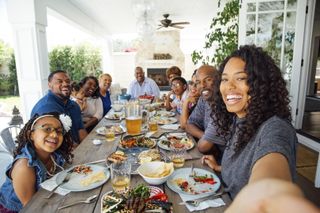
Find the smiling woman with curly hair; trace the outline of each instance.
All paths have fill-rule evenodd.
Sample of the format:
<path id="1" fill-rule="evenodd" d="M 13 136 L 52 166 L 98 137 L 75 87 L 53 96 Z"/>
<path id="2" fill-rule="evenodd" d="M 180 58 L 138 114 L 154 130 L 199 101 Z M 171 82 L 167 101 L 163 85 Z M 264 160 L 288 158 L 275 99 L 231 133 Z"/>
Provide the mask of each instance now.
<path id="1" fill-rule="evenodd" d="M 272 58 L 260 48 L 253 46 L 243 46 L 232 54 L 220 65 L 220 75 L 215 84 L 215 90 L 214 100 L 211 104 L 213 110 L 212 115 L 217 127 L 217 133 L 227 141 L 227 147 L 223 155 L 221 166 L 222 177 L 232 198 L 247 184 L 267 177 L 272 178 L 277 178 L 290 181 L 295 178 L 295 164 L 296 144 L 297 140 L 295 131 L 290 122 L 291 121 L 288 92 L 286 88 L 286 84 L 279 69 Z M 220 169 L 215 162 L 213 156 L 203 156 L 205 157 L 201 160 L 212 168 L 216 170 Z"/>

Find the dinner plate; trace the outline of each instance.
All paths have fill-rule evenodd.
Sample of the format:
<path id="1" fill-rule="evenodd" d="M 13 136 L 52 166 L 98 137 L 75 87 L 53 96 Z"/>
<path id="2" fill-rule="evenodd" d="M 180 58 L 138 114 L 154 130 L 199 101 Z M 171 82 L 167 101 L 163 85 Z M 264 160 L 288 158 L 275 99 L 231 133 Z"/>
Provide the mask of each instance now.
<path id="1" fill-rule="evenodd" d="M 165 137 L 161 137 L 159 141 L 158 142 L 158 146 L 163 149 L 166 150 L 170 151 L 171 149 L 169 144 L 169 147 L 166 143 L 166 142 L 170 142 L 170 140 Z M 188 141 L 181 143 L 184 144 L 185 144 L 185 146 L 180 148 L 185 148 L 186 150 L 190 150 L 194 147 L 194 143 L 192 139 L 188 137 L 182 137 L 184 138 Z"/>
<path id="2" fill-rule="evenodd" d="M 105 117 L 106 119 L 111 120 L 119 120 L 123 118 L 124 117 L 124 113 L 122 112 L 112 112 L 108 113 Z"/>
<path id="3" fill-rule="evenodd" d="M 169 124 L 173 124 L 177 122 L 178 121 L 177 118 L 173 117 L 159 117 L 161 118 L 157 118 L 155 119 L 159 125 Z"/>
<path id="4" fill-rule="evenodd" d="M 91 164 L 93 165 L 85 165 L 91 167 L 92 172 L 89 173 L 85 175 L 86 174 L 80 174 L 73 172 L 72 173 L 70 179 L 67 183 L 62 184 L 60 187 L 67 190 L 75 192 L 80 191 L 85 191 L 93 189 L 98 187 L 105 183 L 110 177 L 110 173 L 107 168 L 99 165 L 95 165 Z M 87 186 L 82 186 L 81 181 L 85 179 L 91 175 L 101 171 L 103 171 L 106 177 L 102 180 L 91 184 Z M 58 184 L 62 182 L 68 171 L 73 170 L 74 167 L 59 173 L 56 178 L 56 183 Z"/>
<path id="5" fill-rule="evenodd" d="M 96 132 L 97 134 L 105 136 L 107 131 L 107 129 L 109 129 L 113 127 L 113 125 L 108 125 L 110 126 L 106 126 L 98 127 L 100 128 L 96 129 Z M 125 132 L 122 126 L 121 125 L 117 125 L 120 127 L 121 131 L 122 132 L 116 131 L 115 130 L 115 135 L 119 135 L 125 133 Z"/>
<path id="6" fill-rule="evenodd" d="M 123 147 L 123 146 L 120 140 L 120 143 L 119 141 L 118 147 L 123 150 L 133 149 L 135 148 L 150 149 L 155 147 L 156 145 L 156 141 L 150 138 L 147 139 L 150 139 L 152 142 L 153 143 L 149 145 L 151 146 L 146 147 L 142 146 L 134 146 L 130 148 L 126 147 Z"/>
<path id="7" fill-rule="evenodd" d="M 208 176 L 213 178 L 215 182 L 212 186 L 212 184 L 195 182 L 193 178 L 191 176 L 190 178 L 191 168 L 183 168 L 181 169 L 175 170 L 174 172 L 167 181 L 166 183 L 169 188 L 175 192 L 180 194 L 193 195 L 200 195 L 204 196 L 213 194 L 220 188 L 221 184 L 220 180 L 217 175 L 216 175 L 212 172 L 210 172 L 206 170 L 198 168 L 194 168 L 194 172 L 198 175 L 196 176 L 201 176 L 208 175 Z M 184 180 L 188 181 L 188 186 L 191 186 L 195 193 L 183 191 L 179 186 L 178 183 L 177 185 L 178 180 Z"/>
<path id="8" fill-rule="evenodd" d="M 175 112 L 169 111 L 157 111 L 156 114 L 156 116 L 167 117 L 171 117 L 175 116 Z"/>

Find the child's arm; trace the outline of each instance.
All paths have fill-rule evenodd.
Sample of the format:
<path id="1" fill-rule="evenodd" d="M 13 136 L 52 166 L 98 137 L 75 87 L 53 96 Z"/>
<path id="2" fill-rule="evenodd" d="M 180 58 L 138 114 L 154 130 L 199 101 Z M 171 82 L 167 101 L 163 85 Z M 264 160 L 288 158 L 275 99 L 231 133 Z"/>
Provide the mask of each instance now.
<path id="1" fill-rule="evenodd" d="M 36 191 L 35 184 L 36 186 L 36 180 L 35 171 L 33 167 L 29 167 L 28 164 L 28 160 L 26 159 L 20 159 L 18 160 L 17 160 L 12 169 L 11 176 L 14 190 L 17 196 L 23 205 L 24 206 L 29 202 Z"/>

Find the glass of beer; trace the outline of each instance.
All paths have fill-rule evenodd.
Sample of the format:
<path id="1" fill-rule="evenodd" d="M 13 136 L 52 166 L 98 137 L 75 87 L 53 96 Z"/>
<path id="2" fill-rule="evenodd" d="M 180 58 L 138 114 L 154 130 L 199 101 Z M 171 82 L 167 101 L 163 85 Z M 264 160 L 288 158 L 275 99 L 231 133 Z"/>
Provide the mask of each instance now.
<path id="1" fill-rule="evenodd" d="M 113 190 L 117 193 L 121 194 L 125 194 L 129 191 L 130 185 L 131 165 L 129 162 L 124 161 L 124 162 L 115 163 L 111 164 L 111 181 Z"/>
<path id="2" fill-rule="evenodd" d="M 185 161 L 186 149 L 184 148 L 171 148 L 171 160 L 175 168 L 180 168 L 184 166 Z"/>
<path id="3" fill-rule="evenodd" d="M 151 118 L 148 122 L 149 130 L 150 131 L 154 132 L 158 130 L 158 125 L 156 120 L 152 119 Z"/>
<path id="4" fill-rule="evenodd" d="M 115 133 L 111 128 L 107 128 L 109 129 L 106 129 L 106 134 L 105 135 L 106 137 L 106 141 L 110 142 L 115 140 Z"/>
<path id="5" fill-rule="evenodd" d="M 142 119 L 142 106 L 134 102 L 132 103 L 128 103 L 126 106 L 126 110 L 125 108 L 127 134 L 132 135 L 136 135 L 141 133 Z"/>

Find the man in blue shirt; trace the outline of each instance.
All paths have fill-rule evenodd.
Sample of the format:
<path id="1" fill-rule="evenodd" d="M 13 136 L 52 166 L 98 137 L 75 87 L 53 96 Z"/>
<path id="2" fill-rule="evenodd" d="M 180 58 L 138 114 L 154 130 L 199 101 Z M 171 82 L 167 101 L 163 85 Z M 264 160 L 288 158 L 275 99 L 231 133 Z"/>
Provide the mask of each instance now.
<path id="1" fill-rule="evenodd" d="M 189 118 L 186 127 L 186 131 L 193 136 L 199 139 L 198 143 L 198 147 L 199 151 L 203 153 L 207 153 L 211 151 L 216 149 L 215 144 L 218 146 L 219 151 L 223 151 L 224 147 L 225 141 L 217 136 L 216 132 L 216 128 L 213 122 L 211 115 L 211 108 L 208 101 L 212 99 L 213 93 L 214 81 L 216 77 L 217 72 L 213 66 L 203 65 L 197 70 L 196 77 L 196 82 L 197 86 L 200 90 L 201 96 L 198 101 L 196 106 Z"/>
<path id="2" fill-rule="evenodd" d="M 133 80 L 130 84 L 128 92 L 128 93 L 132 96 L 130 97 L 135 99 L 142 95 L 151 95 L 157 97 L 155 98 L 159 98 L 160 94 L 160 91 L 158 86 L 155 82 L 155 81 L 150 78 L 146 77 L 142 67 L 136 67 L 135 72 L 135 76 L 136 80 Z"/>
<path id="3" fill-rule="evenodd" d="M 33 108 L 31 114 L 31 118 L 36 114 L 42 114 L 50 112 L 55 112 L 64 113 L 70 116 L 72 120 L 72 126 L 71 130 L 72 136 L 74 143 L 78 144 L 88 135 L 83 125 L 80 108 L 77 103 L 71 100 L 70 99 L 71 90 L 70 79 L 66 71 L 60 70 L 56 70 L 58 71 L 51 72 L 48 78 L 48 85 L 49 89 L 48 94 L 39 100 Z"/>

